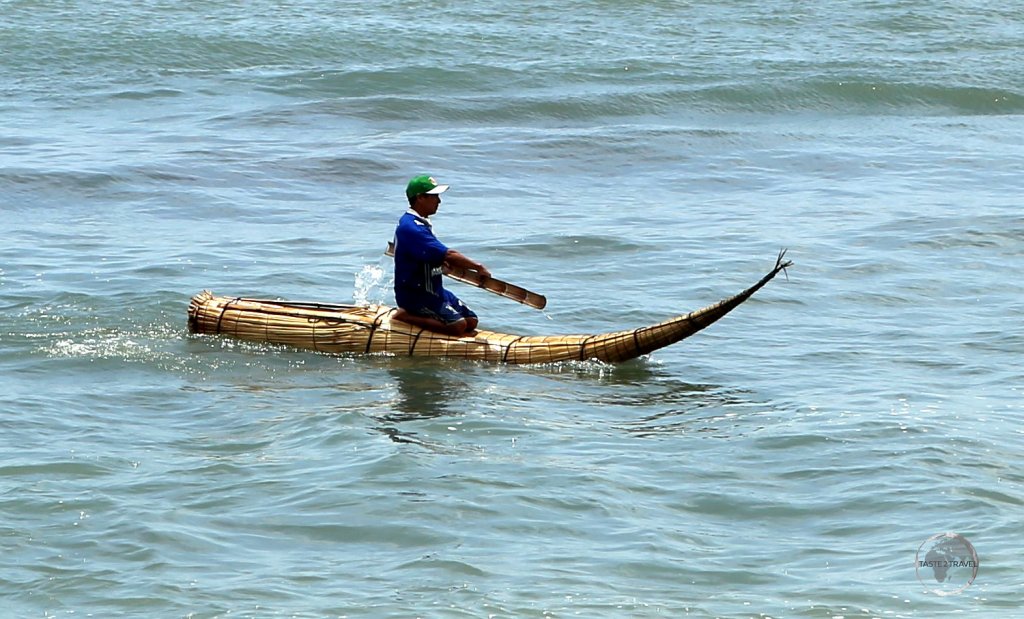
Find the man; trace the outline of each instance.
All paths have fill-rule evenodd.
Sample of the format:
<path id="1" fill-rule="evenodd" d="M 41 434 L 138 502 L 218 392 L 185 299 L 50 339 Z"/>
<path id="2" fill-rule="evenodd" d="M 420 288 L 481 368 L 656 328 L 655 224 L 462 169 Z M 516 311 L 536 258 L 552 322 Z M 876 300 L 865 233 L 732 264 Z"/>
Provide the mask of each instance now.
<path id="1" fill-rule="evenodd" d="M 401 217 L 395 233 L 395 297 L 399 308 L 393 318 L 426 329 L 450 335 L 460 336 L 474 331 L 478 323 L 477 315 L 442 285 L 442 266 L 446 264 L 475 270 L 487 278 L 491 274 L 483 265 L 470 259 L 440 242 L 433 233 L 429 217 L 436 213 L 441 202 L 441 196 L 450 186 L 438 184 L 431 176 L 423 175 L 411 178 L 405 191 L 411 208 Z"/>

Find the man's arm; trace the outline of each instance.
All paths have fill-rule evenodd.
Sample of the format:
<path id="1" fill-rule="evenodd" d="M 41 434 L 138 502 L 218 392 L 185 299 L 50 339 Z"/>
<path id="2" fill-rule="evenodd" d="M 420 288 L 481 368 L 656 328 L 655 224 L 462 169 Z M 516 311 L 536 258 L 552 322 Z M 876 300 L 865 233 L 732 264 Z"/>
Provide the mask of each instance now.
<path id="1" fill-rule="evenodd" d="M 490 277 L 492 275 L 485 266 L 478 262 L 474 261 L 457 251 L 449 248 L 445 254 L 444 261 L 450 265 L 464 268 L 474 270 L 486 277 Z"/>

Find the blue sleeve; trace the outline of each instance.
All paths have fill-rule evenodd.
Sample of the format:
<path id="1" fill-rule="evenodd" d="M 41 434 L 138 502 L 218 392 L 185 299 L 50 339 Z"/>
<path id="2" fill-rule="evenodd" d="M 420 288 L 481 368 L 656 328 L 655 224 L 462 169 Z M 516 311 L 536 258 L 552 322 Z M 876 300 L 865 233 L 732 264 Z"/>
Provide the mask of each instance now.
<path id="1" fill-rule="evenodd" d="M 400 252 L 415 260 L 433 265 L 440 265 L 444 260 L 448 248 L 436 238 L 429 228 L 412 220 L 408 222 L 404 222 L 396 229 L 396 252 Z"/>

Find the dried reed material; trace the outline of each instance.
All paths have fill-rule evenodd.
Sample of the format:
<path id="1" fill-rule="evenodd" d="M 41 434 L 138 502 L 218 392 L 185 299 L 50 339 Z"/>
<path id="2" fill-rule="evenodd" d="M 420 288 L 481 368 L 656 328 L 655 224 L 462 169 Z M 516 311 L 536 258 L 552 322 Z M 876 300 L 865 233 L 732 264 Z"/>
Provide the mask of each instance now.
<path id="1" fill-rule="evenodd" d="M 779 254 L 774 268 L 757 283 L 740 293 L 710 306 L 647 327 L 593 335 L 521 336 L 479 330 L 473 336 L 455 337 L 425 330 L 391 318 L 396 310 L 386 306 L 355 306 L 226 297 L 216 297 L 207 290 L 192 298 L 188 311 L 190 332 L 206 334 L 222 334 L 253 341 L 277 343 L 332 354 L 383 354 L 449 357 L 504 363 L 542 363 L 596 359 L 607 362 L 619 362 L 638 357 L 677 342 L 711 325 L 741 304 L 792 263 L 784 260 L 785 251 Z"/>

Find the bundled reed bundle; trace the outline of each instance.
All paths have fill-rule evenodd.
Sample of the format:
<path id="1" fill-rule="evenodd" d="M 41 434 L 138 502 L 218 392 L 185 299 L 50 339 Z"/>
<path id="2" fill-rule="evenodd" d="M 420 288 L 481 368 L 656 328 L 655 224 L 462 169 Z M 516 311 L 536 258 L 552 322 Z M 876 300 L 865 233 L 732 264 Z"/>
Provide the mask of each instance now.
<path id="1" fill-rule="evenodd" d="M 282 344 L 332 354 L 383 354 L 444 357 L 504 363 L 543 363 L 593 359 L 615 363 L 638 357 L 677 342 L 709 326 L 733 310 L 790 265 L 781 252 L 775 267 L 758 282 L 742 292 L 713 305 L 646 327 L 594 335 L 520 336 L 480 330 L 469 336 L 456 337 L 425 330 L 391 318 L 397 309 L 381 305 L 353 306 L 214 296 L 210 291 L 204 291 L 192 298 L 189 308 L 189 328 L 193 333 L 226 335 L 246 340 Z"/>

